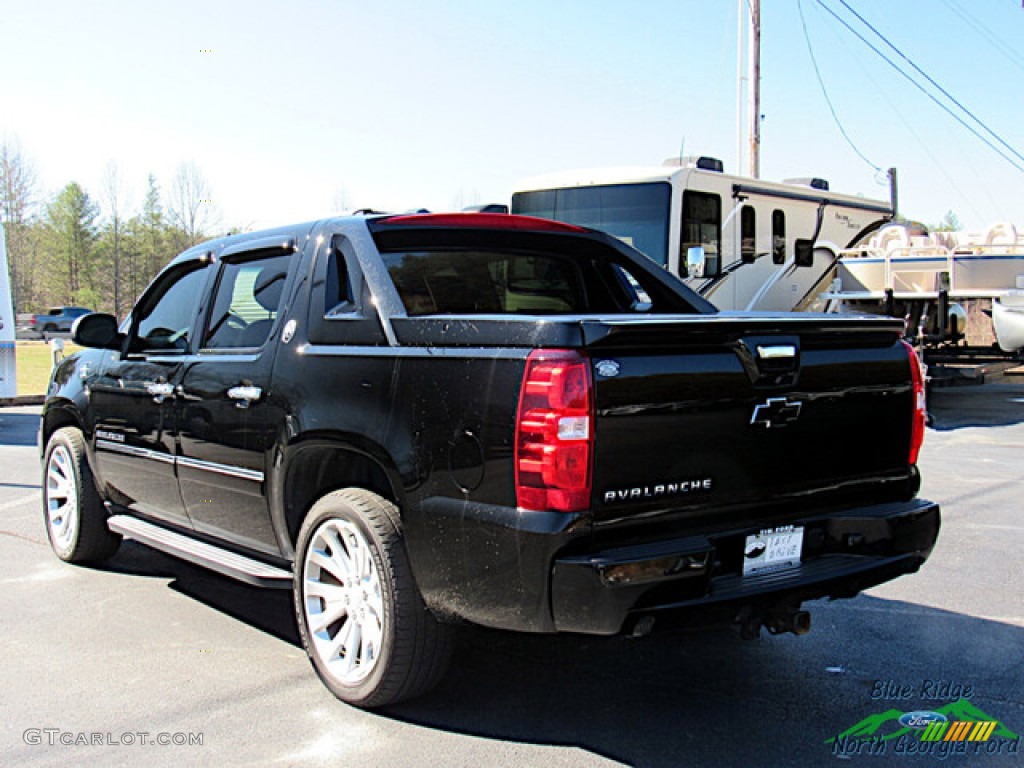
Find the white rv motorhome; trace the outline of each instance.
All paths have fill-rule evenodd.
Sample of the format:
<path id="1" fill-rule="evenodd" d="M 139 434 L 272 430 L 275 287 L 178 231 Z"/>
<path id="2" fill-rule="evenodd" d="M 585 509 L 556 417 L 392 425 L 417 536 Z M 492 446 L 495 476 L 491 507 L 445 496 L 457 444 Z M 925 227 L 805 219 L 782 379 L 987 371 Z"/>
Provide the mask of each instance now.
<path id="1" fill-rule="evenodd" d="M 548 218 L 605 231 L 629 243 L 678 276 L 721 309 L 786 311 L 807 309 L 832 282 L 839 254 L 893 218 L 893 207 L 889 202 L 833 193 L 823 179 L 794 179 L 779 183 L 724 174 L 721 161 L 706 157 L 670 159 L 663 166 L 582 170 L 541 176 L 522 183 L 512 197 L 511 212 Z"/>

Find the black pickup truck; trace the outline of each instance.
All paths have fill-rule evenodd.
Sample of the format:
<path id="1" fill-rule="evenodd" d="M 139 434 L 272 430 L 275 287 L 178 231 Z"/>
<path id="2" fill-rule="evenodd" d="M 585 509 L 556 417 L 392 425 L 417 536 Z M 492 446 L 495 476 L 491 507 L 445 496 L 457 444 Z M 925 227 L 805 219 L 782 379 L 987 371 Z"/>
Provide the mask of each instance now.
<path id="1" fill-rule="evenodd" d="M 76 321 L 74 341 L 89 348 L 64 360 L 54 371 L 41 423 L 45 519 L 53 550 L 67 562 L 96 562 L 112 556 L 125 536 L 252 584 L 292 589 L 299 632 L 316 672 L 335 695 L 358 706 L 379 706 L 424 692 L 440 678 L 450 657 L 453 627 L 462 622 L 526 632 L 629 633 L 706 621 L 737 622 L 743 634 L 808 631 L 807 599 L 846 597 L 920 567 L 932 550 L 941 523 L 937 505 L 915 498 L 920 482 L 915 463 L 925 430 L 924 383 L 916 353 L 901 341 L 902 323 L 876 317 L 722 313 L 632 248 L 605 234 L 557 222 L 487 213 L 374 216 L 333 219 L 207 242 L 180 255 L 156 278 L 120 328 L 112 316 L 93 314 Z"/>

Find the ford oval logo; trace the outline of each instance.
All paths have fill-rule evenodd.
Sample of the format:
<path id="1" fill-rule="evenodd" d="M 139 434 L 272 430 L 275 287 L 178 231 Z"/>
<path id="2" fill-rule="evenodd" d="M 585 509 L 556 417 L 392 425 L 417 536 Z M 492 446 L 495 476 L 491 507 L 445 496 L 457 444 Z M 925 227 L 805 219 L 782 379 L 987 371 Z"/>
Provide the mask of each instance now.
<path id="1" fill-rule="evenodd" d="M 601 376 L 605 378 L 610 378 L 618 376 L 620 371 L 620 367 L 619 363 L 613 360 L 600 360 L 595 366 L 596 372 Z"/>
<path id="2" fill-rule="evenodd" d="M 899 718 L 900 725 L 916 729 L 925 729 L 931 722 L 947 722 L 947 717 L 940 713 L 932 711 L 914 711 L 906 713 Z"/>

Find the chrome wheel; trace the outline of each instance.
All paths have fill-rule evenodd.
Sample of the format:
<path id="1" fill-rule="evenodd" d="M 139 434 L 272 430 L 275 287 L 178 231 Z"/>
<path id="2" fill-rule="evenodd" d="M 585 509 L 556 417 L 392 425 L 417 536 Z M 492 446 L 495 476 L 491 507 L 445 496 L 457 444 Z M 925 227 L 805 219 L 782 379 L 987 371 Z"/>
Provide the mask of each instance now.
<path id="1" fill-rule="evenodd" d="M 68 426 L 57 430 L 48 439 L 42 462 L 42 495 L 44 518 L 48 538 L 55 553 L 61 560 L 74 563 L 98 562 L 108 559 L 116 552 L 121 542 L 121 535 L 108 530 L 106 509 L 97 489 L 92 471 L 86 456 L 86 445 L 82 432 L 76 427 Z"/>
<path id="2" fill-rule="evenodd" d="M 444 674 L 451 656 L 451 628 L 437 621 L 425 604 L 414 579 L 403 541 L 400 510 L 390 501 L 366 489 L 348 488 L 327 492 L 310 507 L 297 536 L 293 589 L 296 623 L 304 647 L 319 677 L 333 694 L 341 700 L 360 707 L 380 707 L 420 695 L 434 686 Z"/>
<path id="3" fill-rule="evenodd" d="M 73 459 L 69 450 L 64 444 L 57 444 L 51 452 L 46 470 L 45 495 L 46 512 L 51 538 L 55 546 L 61 550 L 70 550 L 77 538 L 79 523 L 79 499 Z"/>
<path id="4" fill-rule="evenodd" d="M 306 553 L 302 571 L 305 618 L 314 650 L 325 671 L 339 683 L 346 685 L 359 684 L 374 670 L 380 656 L 384 633 L 385 610 L 380 578 L 371 545 L 360 529 L 350 521 L 334 518 L 325 521 L 315 530 Z"/>

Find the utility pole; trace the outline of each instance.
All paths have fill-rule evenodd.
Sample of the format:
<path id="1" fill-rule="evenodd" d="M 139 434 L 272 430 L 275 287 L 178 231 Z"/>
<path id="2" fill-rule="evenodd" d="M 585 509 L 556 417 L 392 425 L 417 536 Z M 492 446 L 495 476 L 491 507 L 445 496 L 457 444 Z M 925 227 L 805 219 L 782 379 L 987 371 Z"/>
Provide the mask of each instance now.
<path id="1" fill-rule="evenodd" d="M 760 0 L 749 0 L 750 9 L 749 58 L 749 86 L 750 90 L 749 119 L 749 166 L 748 175 L 753 178 L 759 178 L 760 116 Z"/>
<path id="2" fill-rule="evenodd" d="M 747 27 L 746 0 L 737 0 L 737 35 L 736 40 L 737 62 L 736 121 L 736 173 L 742 173 L 745 153 L 744 119 L 745 91 L 746 76 L 744 54 Z"/>

